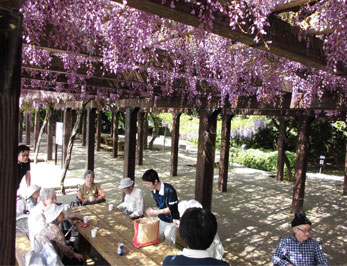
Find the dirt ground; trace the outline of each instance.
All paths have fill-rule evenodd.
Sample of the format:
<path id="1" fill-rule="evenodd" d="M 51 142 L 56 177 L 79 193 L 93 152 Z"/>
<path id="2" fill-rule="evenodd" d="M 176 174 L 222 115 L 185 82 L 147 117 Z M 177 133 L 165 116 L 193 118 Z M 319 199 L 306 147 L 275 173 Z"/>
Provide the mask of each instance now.
<path id="1" fill-rule="evenodd" d="M 213 193 L 212 212 L 216 215 L 218 222 L 218 232 L 225 250 L 224 259 L 232 265 L 271 265 L 271 257 L 281 238 L 291 234 L 290 223 L 292 219 L 290 212 L 292 189 L 292 184 L 288 182 L 278 182 L 267 172 L 247 168 L 234 164 L 229 171 L 229 176 L 227 192 L 223 193 L 217 191 L 218 168 L 215 169 Z M 306 213 L 313 223 L 313 230 L 312 237 L 320 241 L 331 265 L 347 265 L 346 247 L 347 239 L 347 200 L 342 195 L 343 176 L 328 176 L 321 174 L 308 174 L 306 183 L 305 206 Z M 141 179 L 143 173 L 150 168 L 157 170 L 162 181 L 172 184 L 176 189 L 180 200 L 194 199 L 196 152 L 196 148 L 190 147 L 179 150 L 178 177 L 170 177 L 170 141 L 167 137 L 164 150 L 163 138 L 159 138 L 154 145 L 156 149 L 152 151 L 144 150 L 144 164 L 140 166 L 136 165 L 135 181 L 137 186 L 144 190 L 145 198 L 146 207 L 154 206 L 154 202 L 148 190 L 143 185 Z M 123 157 L 111 158 L 111 152 L 101 151 L 95 153 L 95 166 L 96 182 L 101 183 L 108 202 L 121 203 L 122 194 L 118 188 L 119 181 L 123 176 Z M 31 164 L 32 172 L 32 183 L 47 187 L 58 187 L 62 173 L 59 160 L 56 166 L 53 161 Z M 65 186 L 75 186 L 84 182 L 83 177 L 85 162 L 85 147 L 77 140 L 74 147 L 72 158 L 72 162 L 65 181 Z M 57 200 L 67 204 L 75 197 L 74 193 L 66 195 L 60 195 Z M 44 139 L 39 156 L 43 161 L 46 157 L 46 145 Z M 33 147 L 30 156 L 33 162 Z M 216 162 L 220 155 L 216 151 Z M 60 160 L 61 149 L 58 158 Z"/>

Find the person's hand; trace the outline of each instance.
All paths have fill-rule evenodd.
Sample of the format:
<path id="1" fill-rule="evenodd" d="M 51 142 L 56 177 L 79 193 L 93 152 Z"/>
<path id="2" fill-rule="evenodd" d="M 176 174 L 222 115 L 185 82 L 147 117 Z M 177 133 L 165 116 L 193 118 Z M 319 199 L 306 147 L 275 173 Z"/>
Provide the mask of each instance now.
<path id="1" fill-rule="evenodd" d="M 74 253 L 74 257 L 78 259 L 79 261 L 83 261 L 84 260 L 84 256 L 83 255 L 78 253 Z"/>
<path id="2" fill-rule="evenodd" d="M 153 208 L 148 208 L 145 212 L 146 215 L 149 216 L 153 216 L 158 215 L 158 214 L 157 210 L 151 209 Z"/>

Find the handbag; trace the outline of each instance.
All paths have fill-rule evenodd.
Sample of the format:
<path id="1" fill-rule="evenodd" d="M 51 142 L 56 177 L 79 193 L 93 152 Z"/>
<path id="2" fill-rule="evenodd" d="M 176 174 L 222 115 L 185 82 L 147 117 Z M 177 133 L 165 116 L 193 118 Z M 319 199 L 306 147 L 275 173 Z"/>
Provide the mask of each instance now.
<path id="1" fill-rule="evenodd" d="M 154 244 L 159 243 L 159 222 L 160 222 L 159 218 L 155 217 L 145 217 L 138 219 L 134 220 L 134 224 L 135 234 L 133 240 L 133 245 L 137 248 Z"/>

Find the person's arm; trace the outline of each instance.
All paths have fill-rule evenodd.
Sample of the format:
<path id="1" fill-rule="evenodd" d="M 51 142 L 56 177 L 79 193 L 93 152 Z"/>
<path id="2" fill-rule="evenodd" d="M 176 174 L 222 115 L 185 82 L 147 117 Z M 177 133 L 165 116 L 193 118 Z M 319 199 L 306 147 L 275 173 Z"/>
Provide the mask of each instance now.
<path id="1" fill-rule="evenodd" d="M 161 209 L 157 209 L 157 210 L 150 208 L 147 209 L 146 212 L 147 215 L 152 216 L 163 214 L 168 214 L 170 213 L 170 209 L 167 207 L 168 208 Z"/>
<path id="2" fill-rule="evenodd" d="M 96 201 L 100 201 L 105 198 L 105 196 L 103 190 L 102 190 L 100 185 L 99 184 L 98 191 L 98 197 L 94 200 Z"/>
<path id="3" fill-rule="evenodd" d="M 83 198 L 83 194 L 81 192 L 79 187 L 78 193 L 77 191 L 77 196 L 79 200 L 83 203 L 87 202 L 88 200 Z"/>
<path id="4" fill-rule="evenodd" d="M 31 177 L 30 170 L 28 170 L 25 175 L 26 177 L 26 182 L 28 188 L 31 184 Z"/>
<path id="5" fill-rule="evenodd" d="M 315 250 L 315 263 L 316 261 L 317 265 L 328 266 L 328 261 L 325 255 L 324 254 L 322 247 L 318 242 Z"/>
<path id="6" fill-rule="evenodd" d="M 281 266 L 290 266 L 291 264 L 286 259 L 284 249 L 285 251 L 285 246 L 283 240 L 281 240 L 279 245 L 274 254 L 272 258 L 272 262 L 276 265 Z"/>

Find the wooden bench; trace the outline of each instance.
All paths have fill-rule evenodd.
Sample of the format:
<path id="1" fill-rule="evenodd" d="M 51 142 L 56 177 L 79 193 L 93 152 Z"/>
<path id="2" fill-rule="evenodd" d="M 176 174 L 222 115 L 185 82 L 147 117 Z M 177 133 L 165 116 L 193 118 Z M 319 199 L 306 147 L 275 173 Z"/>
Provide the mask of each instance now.
<path id="1" fill-rule="evenodd" d="M 22 266 L 26 265 L 24 263 L 24 259 L 23 255 L 28 252 L 31 251 L 30 242 L 26 233 L 16 233 L 15 249 L 16 265 Z"/>

